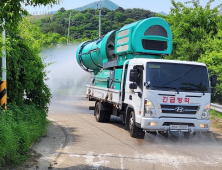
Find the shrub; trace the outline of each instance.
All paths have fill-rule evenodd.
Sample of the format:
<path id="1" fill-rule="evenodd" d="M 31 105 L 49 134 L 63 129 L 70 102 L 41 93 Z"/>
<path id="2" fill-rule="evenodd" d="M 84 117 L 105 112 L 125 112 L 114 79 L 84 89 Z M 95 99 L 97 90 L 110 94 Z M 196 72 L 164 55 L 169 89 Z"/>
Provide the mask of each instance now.
<path id="1" fill-rule="evenodd" d="M 15 165 L 26 159 L 29 148 L 32 144 L 35 141 L 45 132 L 46 124 L 47 126 L 46 113 L 43 111 L 35 109 L 37 108 L 33 105 L 27 105 L 23 104 L 19 106 L 12 104 L 8 104 L 8 110 L 4 111 L 0 110 L 0 165 L 2 166 L 11 165 Z"/>

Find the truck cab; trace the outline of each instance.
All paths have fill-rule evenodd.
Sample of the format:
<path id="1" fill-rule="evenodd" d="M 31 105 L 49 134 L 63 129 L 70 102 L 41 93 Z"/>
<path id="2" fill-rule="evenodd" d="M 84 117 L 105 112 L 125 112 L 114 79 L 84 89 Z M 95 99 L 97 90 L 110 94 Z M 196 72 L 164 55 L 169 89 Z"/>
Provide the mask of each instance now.
<path id="1" fill-rule="evenodd" d="M 158 131 L 167 132 L 171 131 L 194 132 L 204 132 L 209 130 L 210 125 L 209 114 L 211 93 L 207 67 L 203 63 L 180 61 L 168 60 L 158 59 L 160 60 L 152 59 L 133 59 L 129 61 L 126 82 L 124 103 L 126 104 L 134 110 L 135 118 L 135 125 L 140 128 L 146 131 Z"/>

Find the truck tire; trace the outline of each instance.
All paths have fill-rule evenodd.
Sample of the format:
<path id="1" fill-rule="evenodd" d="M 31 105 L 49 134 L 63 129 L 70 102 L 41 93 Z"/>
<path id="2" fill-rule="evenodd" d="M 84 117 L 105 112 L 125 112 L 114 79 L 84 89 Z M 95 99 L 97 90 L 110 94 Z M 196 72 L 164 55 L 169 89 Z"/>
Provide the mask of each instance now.
<path id="1" fill-rule="evenodd" d="M 132 111 L 130 112 L 129 121 L 129 128 L 130 136 L 134 138 L 144 138 L 145 134 L 145 132 L 140 128 L 135 125 L 135 115 L 134 111 Z"/>
<path id="2" fill-rule="evenodd" d="M 130 120 L 129 116 L 131 115 L 127 114 L 126 113 L 126 117 L 124 122 L 124 126 L 125 130 L 129 130 L 129 118 Z"/>
<path id="3" fill-rule="evenodd" d="M 101 113 L 100 106 L 100 102 L 97 102 L 95 108 L 94 112 L 96 112 L 94 114 L 97 122 L 104 122 L 105 116 L 104 117 L 104 112 L 102 111 Z"/>
<path id="4" fill-rule="evenodd" d="M 111 114 L 107 111 L 104 115 L 104 122 L 109 122 L 110 120 Z"/>

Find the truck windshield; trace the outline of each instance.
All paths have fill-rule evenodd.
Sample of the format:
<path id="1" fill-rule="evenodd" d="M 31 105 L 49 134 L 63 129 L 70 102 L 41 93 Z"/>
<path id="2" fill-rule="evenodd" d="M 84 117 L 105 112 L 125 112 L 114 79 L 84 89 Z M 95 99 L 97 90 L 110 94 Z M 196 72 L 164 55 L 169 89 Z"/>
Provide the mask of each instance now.
<path id="1" fill-rule="evenodd" d="M 186 91 L 195 92 L 209 92 L 209 82 L 207 69 L 205 66 L 193 65 L 184 64 L 164 63 L 160 63 L 151 62 L 147 63 L 147 74 L 146 79 L 149 85 L 149 89 L 156 90 L 172 91 L 183 92 L 188 92 Z"/>

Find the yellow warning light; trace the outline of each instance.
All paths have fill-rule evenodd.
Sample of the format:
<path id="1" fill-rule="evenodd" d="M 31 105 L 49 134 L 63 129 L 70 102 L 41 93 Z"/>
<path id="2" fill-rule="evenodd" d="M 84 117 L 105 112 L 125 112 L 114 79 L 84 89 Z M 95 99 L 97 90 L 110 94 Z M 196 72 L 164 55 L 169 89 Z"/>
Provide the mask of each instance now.
<path id="1" fill-rule="evenodd" d="M 157 122 L 149 122 L 149 124 L 148 122 L 149 126 L 156 126 L 157 124 Z"/>
<path id="2" fill-rule="evenodd" d="M 200 127 L 203 128 L 208 128 L 208 124 L 200 124 Z"/>
<path id="3" fill-rule="evenodd" d="M 210 104 L 207 104 L 209 105 L 205 105 L 207 106 L 204 108 L 209 109 L 210 109 Z"/>
<path id="4" fill-rule="evenodd" d="M 149 101 L 146 101 L 146 105 L 151 106 L 153 104 Z"/>

